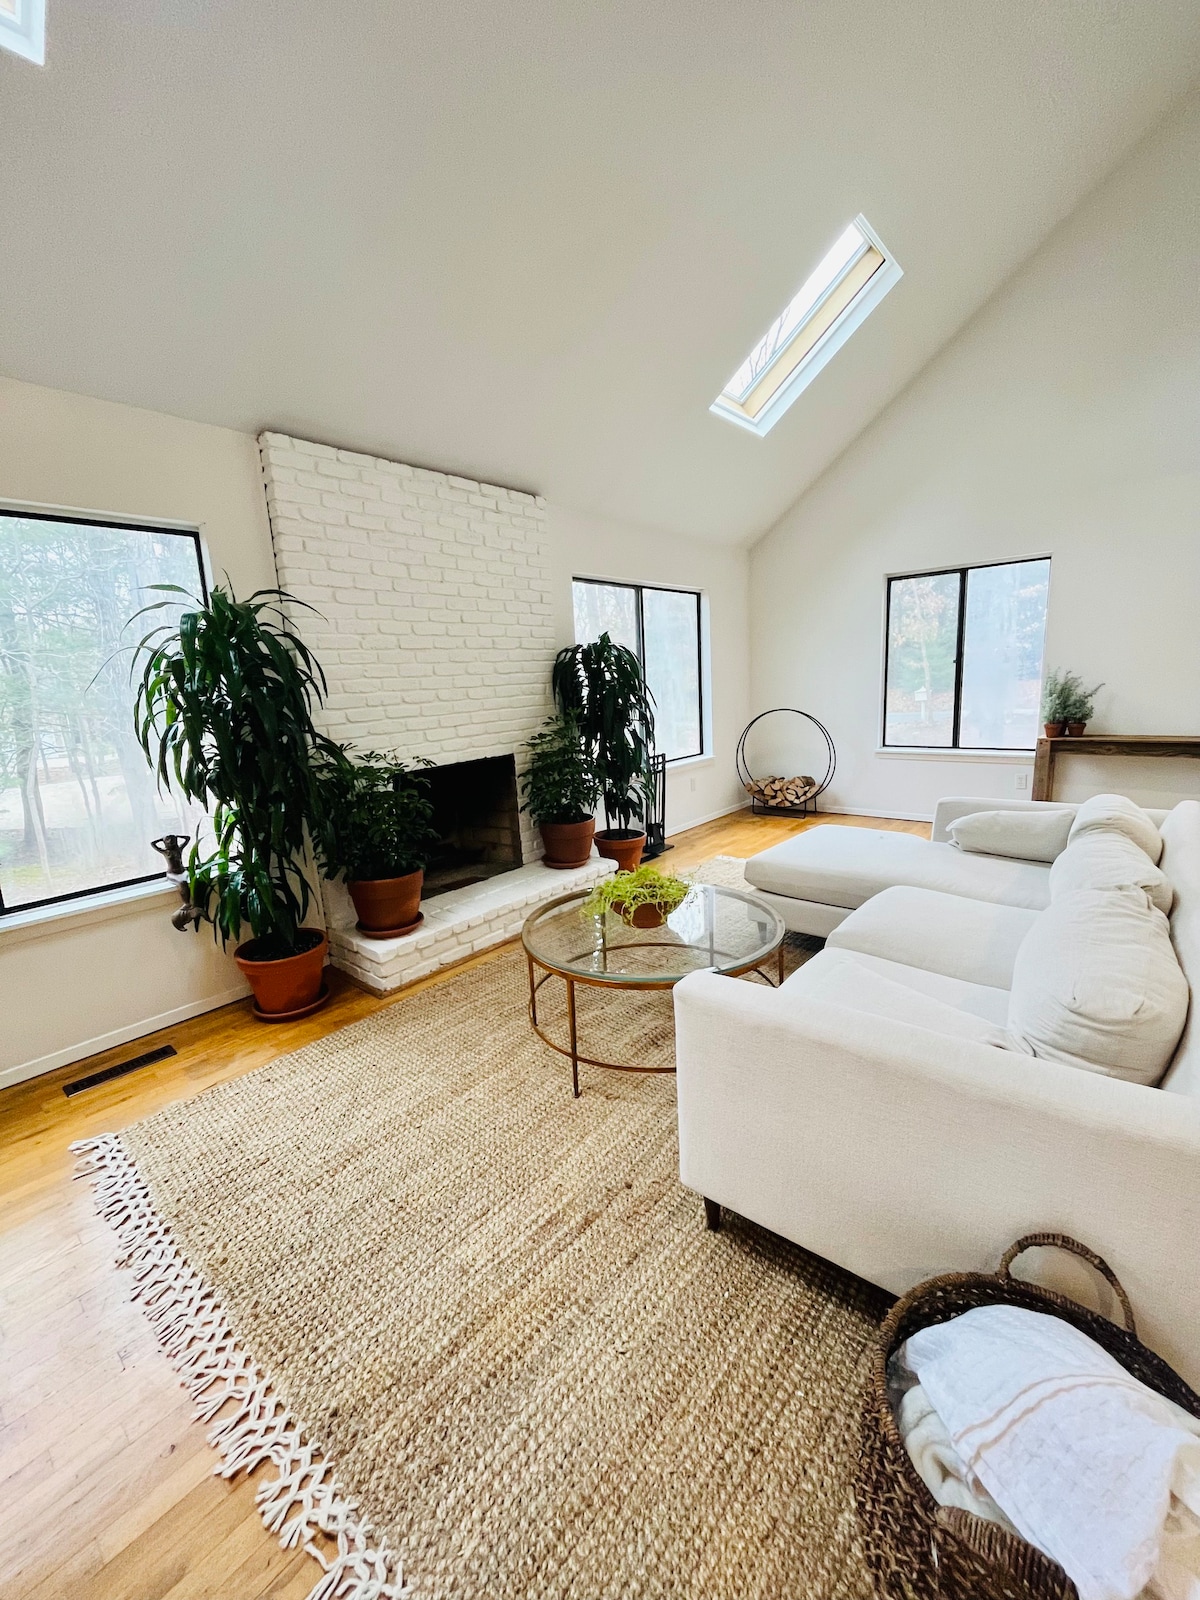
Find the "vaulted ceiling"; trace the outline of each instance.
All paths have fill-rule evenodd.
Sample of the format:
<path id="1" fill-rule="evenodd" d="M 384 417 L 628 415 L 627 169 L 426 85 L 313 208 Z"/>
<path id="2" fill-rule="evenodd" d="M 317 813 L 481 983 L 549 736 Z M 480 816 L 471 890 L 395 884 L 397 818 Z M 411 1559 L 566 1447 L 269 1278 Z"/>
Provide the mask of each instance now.
<path id="1" fill-rule="evenodd" d="M 0 52 L 0 370 L 15 377 L 255 432 L 265 426 L 538 491 L 574 508 L 733 543 L 759 536 L 1184 90 L 1200 68 L 1200 6 L 1186 0 L 768 0 L 362 0 L 335 6 L 326 0 L 49 0 L 45 69 Z M 709 414 L 708 405 L 835 236 L 861 210 L 899 260 L 905 278 L 764 440 Z"/>

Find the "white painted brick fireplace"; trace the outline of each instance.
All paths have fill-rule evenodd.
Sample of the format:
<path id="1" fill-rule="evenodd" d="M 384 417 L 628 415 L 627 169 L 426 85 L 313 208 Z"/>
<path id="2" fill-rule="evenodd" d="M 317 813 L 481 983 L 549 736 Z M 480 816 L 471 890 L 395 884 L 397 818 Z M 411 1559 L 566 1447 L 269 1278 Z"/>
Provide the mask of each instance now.
<path id="1" fill-rule="evenodd" d="M 442 764 L 515 753 L 520 770 L 522 746 L 550 711 L 549 677 L 555 649 L 544 502 L 541 497 L 268 432 L 259 441 L 279 583 L 314 612 L 298 608 L 294 620 L 326 672 L 330 687 L 319 724 L 332 738 Z M 332 960 L 377 992 L 388 991 L 514 933 L 533 904 L 612 870 L 596 858 L 577 873 L 552 872 L 540 865 L 540 840 L 521 814 L 522 868 L 430 900 L 423 907 L 428 925 L 403 940 L 373 941 L 358 934 L 345 890 L 325 886 Z"/>

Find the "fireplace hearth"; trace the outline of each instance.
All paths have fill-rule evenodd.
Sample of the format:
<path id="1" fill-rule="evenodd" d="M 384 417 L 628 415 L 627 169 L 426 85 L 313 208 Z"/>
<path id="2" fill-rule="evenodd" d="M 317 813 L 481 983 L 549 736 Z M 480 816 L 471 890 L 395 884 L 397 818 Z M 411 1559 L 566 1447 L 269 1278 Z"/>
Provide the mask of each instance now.
<path id="1" fill-rule="evenodd" d="M 514 755 L 499 756 L 437 766 L 427 771 L 430 797 L 434 805 L 433 825 L 440 837 L 425 870 L 424 899 L 474 884 L 522 866 L 521 832 Z"/>

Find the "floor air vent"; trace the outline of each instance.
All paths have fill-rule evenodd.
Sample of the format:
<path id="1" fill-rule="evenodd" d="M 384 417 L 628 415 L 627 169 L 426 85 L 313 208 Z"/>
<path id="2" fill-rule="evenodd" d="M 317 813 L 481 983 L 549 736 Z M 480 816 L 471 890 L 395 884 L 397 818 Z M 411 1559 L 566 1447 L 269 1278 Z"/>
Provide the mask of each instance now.
<path id="1" fill-rule="evenodd" d="M 143 1053 L 64 1085 L 63 1092 L 69 1097 L 159 1061 L 177 1055 L 175 1047 L 167 1045 Z"/>

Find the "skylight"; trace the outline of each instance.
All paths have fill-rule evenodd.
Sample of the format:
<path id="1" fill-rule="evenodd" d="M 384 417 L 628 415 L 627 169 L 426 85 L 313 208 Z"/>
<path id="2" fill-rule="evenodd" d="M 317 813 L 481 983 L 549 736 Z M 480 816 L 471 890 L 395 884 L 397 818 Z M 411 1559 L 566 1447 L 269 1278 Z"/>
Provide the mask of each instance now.
<path id="1" fill-rule="evenodd" d="M 0 0 L 0 48 L 5 48 L 39 65 L 43 65 L 45 58 L 44 36 L 45 0 Z"/>
<path id="2" fill-rule="evenodd" d="M 902 270 L 861 215 L 846 228 L 742 364 L 710 408 L 713 412 L 762 436 L 767 432 L 902 275 Z"/>

